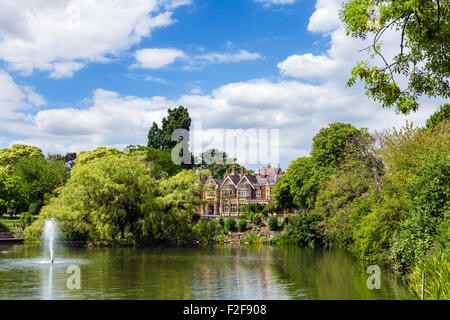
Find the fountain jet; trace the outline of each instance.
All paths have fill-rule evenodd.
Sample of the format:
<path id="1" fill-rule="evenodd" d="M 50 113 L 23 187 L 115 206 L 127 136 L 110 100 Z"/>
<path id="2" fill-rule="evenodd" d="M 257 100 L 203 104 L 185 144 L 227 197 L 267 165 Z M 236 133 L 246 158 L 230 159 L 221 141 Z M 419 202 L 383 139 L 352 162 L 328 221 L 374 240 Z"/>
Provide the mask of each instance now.
<path id="1" fill-rule="evenodd" d="M 54 251 L 54 243 L 56 232 L 56 223 L 54 219 L 49 219 L 51 220 L 46 220 L 44 226 L 43 238 L 45 245 L 48 245 L 50 258 L 50 263 L 54 264 L 54 255 L 53 257 Z"/>

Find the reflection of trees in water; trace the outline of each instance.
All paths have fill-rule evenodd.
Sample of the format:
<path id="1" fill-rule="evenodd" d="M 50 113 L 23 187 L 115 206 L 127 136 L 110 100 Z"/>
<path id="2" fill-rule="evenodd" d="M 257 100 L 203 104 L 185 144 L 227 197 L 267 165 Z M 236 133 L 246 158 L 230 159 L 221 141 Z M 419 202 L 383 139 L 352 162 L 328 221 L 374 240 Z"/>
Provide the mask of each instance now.
<path id="1" fill-rule="evenodd" d="M 369 290 L 366 285 L 367 278 L 371 275 L 366 273 L 365 268 L 352 259 L 351 255 L 343 249 L 323 250 L 317 249 L 290 247 L 285 248 L 280 248 L 276 253 L 272 267 L 273 274 L 280 283 L 292 284 L 286 288 L 290 293 L 291 298 L 322 299 L 400 299 L 409 297 L 406 288 L 391 278 L 381 275 L 381 290 Z"/>
<path id="2" fill-rule="evenodd" d="M 240 247 L 226 246 L 218 247 L 172 248 L 80 248 L 57 247 L 56 259 L 63 258 L 73 261 L 81 260 L 88 263 L 80 265 L 81 273 L 81 290 L 67 290 L 64 285 L 68 276 L 65 272 L 67 265 L 56 265 L 53 274 L 53 298 L 118 299 L 284 299 L 288 298 L 329 299 L 365 299 L 410 297 L 405 295 L 405 287 L 382 276 L 382 291 L 367 289 L 366 282 L 368 275 L 362 267 L 352 260 L 350 254 L 342 250 L 317 250 L 292 247 L 285 248 L 262 246 Z M 0 298 L 9 298 L 16 293 L 17 297 L 24 296 L 35 298 L 42 297 L 41 289 L 48 278 L 48 268 L 41 266 L 11 270 L 0 270 L 1 287 Z M 11 252 L 2 256 L 5 258 L 30 258 L 43 257 L 41 247 L 23 247 L 11 248 Z"/>
<path id="3" fill-rule="evenodd" d="M 192 287 L 198 298 L 245 299 L 281 299 L 286 297 L 272 277 L 270 266 L 273 248 L 269 247 L 259 247 L 255 246 L 247 247 L 241 247 L 225 246 L 205 249 L 197 254 L 201 255 L 205 255 L 207 250 L 209 250 L 208 258 L 202 257 L 201 261 L 193 267 L 201 271 L 195 274 Z"/>

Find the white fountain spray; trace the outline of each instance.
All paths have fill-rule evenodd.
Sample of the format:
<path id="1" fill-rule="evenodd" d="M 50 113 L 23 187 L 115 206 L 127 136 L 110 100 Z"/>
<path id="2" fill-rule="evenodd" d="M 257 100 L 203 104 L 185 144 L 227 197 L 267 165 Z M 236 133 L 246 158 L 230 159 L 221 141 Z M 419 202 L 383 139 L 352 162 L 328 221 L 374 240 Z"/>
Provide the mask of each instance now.
<path id="1" fill-rule="evenodd" d="M 54 219 L 50 219 L 45 221 L 44 228 L 43 236 L 44 244 L 48 246 L 49 248 L 50 262 L 53 263 L 54 261 L 54 242 L 56 234 L 56 227 L 57 227 L 56 223 Z"/>

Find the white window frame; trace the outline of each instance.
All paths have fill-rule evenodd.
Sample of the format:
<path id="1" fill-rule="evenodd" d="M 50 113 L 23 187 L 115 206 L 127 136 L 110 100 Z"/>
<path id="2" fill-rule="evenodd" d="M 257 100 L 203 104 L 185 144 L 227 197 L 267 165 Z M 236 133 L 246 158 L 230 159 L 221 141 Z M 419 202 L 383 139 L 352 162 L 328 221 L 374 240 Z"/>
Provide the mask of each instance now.
<path id="1" fill-rule="evenodd" d="M 248 195 L 248 190 L 246 189 L 239 189 L 238 192 L 238 196 L 241 197 L 247 197 Z"/>

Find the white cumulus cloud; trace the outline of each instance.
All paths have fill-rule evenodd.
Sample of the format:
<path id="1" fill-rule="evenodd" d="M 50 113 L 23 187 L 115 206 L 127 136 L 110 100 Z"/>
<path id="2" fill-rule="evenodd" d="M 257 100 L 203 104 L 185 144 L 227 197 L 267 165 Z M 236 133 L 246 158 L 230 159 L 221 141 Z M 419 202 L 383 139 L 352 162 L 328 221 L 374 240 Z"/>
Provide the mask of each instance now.
<path id="1" fill-rule="evenodd" d="M 139 43 L 141 39 L 150 35 L 155 28 L 167 26 L 175 22 L 172 16 L 174 8 L 191 3 L 185 0 L 64 0 L 55 1 L 39 0 L 2 0 L 0 15 L 0 58 L 7 62 L 11 70 L 21 71 L 26 74 L 30 74 L 36 69 L 50 72 L 50 76 L 54 78 L 69 77 L 87 63 L 91 61 L 105 61 L 107 55 L 116 55 L 134 44 Z"/>
<path id="2" fill-rule="evenodd" d="M 180 50 L 175 49 L 155 48 L 150 49 L 143 49 L 136 51 L 135 56 L 137 63 L 131 66 L 134 68 L 140 68 L 157 69 L 162 68 L 168 65 L 173 63 L 176 59 L 184 57 L 186 55 Z"/>

